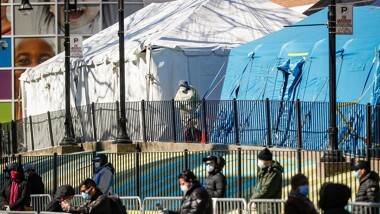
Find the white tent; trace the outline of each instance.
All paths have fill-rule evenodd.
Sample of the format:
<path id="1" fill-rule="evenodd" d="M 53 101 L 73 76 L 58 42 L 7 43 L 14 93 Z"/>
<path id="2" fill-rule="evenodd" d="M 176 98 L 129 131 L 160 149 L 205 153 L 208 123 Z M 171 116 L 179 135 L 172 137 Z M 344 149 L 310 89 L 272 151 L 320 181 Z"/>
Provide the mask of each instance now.
<path id="1" fill-rule="evenodd" d="M 126 101 L 157 100 L 169 100 L 173 98 L 178 88 L 178 81 L 184 79 L 197 88 L 201 96 L 210 91 L 209 87 L 215 76 L 220 71 L 219 79 L 224 76 L 229 52 L 231 48 L 271 33 L 302 19 L 304 16 L 267 0 L 180 0 L 166 3 L 152 4 L 125 18 L 125 59 L 126 81 Z M 79 59 L 71 59 L 71 65 L 72 69 L 71 84 L 72 105 L 78 106 L 90 104 L 92 102 L 98 103 L 113 102 L 119 99 L 119 69 L 118 23 L 84 41 L 84 57 Z M 64 52 L 36 67 L 26 71 L 20 78 L 23 92 L 23 105 L 26 110 L 25 115 L 34 115 L 56 110 L 64 109 Z M 207 99 L 217 99 L 220 94 L 221 87 L 219 83 L 211 95 Z"/>

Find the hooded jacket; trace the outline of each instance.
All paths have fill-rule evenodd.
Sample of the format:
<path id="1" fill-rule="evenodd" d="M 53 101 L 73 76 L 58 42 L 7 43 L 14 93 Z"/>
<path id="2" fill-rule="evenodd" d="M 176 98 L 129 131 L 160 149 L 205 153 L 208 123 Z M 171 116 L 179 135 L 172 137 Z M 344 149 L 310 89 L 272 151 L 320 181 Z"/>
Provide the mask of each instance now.
<path id="1" fill-rule="evenodd" d="M 351 190 L 348 186 L 341 184 L 330 183 L 326 183 L 324 184 L 323 184 L 320 190 L 320 199 L 318 203 L 320 208 L 323 210 L 323 214 L 349 214 L 349 213 L 345 208 L 345 207 L 348 203 L 348 201 L 351 196 Z"/>
<path id="2" fill-rule="evenodd" d="M 226 178 L 221 172 L 214 170 L 213 171 L 209 173 L 206 179 L 206 185 L 205 183 L 206 189 L 211 199 L 212 198 L 224 198 L 226 195 L 226 187 L 227 185 Z"/>
<path id="3" fill-rule="evenodd" d="M 113 188 L 113 176 L 115 172 L 115 170 L 112 164 L 108 162 L 106 164 L 100 167 L 95 170 L 95 173 L 92 179 L 94 180 L 98 189 L 105 195 L 112 194 Z"/>
<path id="4" fill-rule="evenodd" d="M 53 199 L 52 200 L 47 206 L 46 209 L 46 211 L 55 212 L 64 212 L 64 211 L 61 206 L 61 198 L 66 198 L 66 197 L 71 195 L 75 195 L 74 189 L 70 186 L 68 185 L 64 185 L 60 187 L 59 187 L 56 192 Z"/>
<path id="5" fill-rule="evenodd" d="M 259 173 L 258 176 L 258 182 L 255 186 L 253 190 L 253 194 L 251 198 L 252 199 L 279 199 L 281 198 L 282 188 L 282 178 L 283 168 L 278 161 L 273 161 L 273 163 L 271 166 L 263 168 Z"/>
<path id="6" fill-rule="evenodd" d="M 380 195 L 379 180 L 380 180 L 379 176 L 376 172 L 372 171 L 371 172 L 367 174 L 364 178 L 360 179 L 360 184 L 358 190 L 356 194 L 356 202 L 380 202 Z M 353 213 L 365 213 L 365 210 L 363 210 L 363 207 L 358 206 L 353 208 Z M 374 211 L 378 208 L 371 210 L 373 211 L 368 210 L 371 208 L 368 208 L 367 212 L 375 214 L 375 213 L 379 213 L 379 211 Z"/>
<path id="7" fill-rule="evenodd" d="M 179 212 L 176 213 L 183 214 L 211 214 L 212 212 L 211 200 L 206 190 L 202 187 L 198 181 L 193 184 L 185 194 L 183 200 L 182 198 L 181 208 Z"/>

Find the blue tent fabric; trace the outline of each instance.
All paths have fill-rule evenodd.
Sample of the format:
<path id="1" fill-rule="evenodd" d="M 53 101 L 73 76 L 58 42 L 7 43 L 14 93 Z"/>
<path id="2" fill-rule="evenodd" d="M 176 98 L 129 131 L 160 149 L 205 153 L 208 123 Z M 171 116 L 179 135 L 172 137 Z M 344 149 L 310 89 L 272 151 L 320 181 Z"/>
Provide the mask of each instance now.
<path id="1" fill-rule="evenodd" d="M 262 100 L 267 98 L 280 101 L 280 105 L 271 107 L 271 112 L 277 112 L 272 114 L 272 127 L 278 132 L 273 134 L 277 145 L 282 145 L 294 146 L 294 136 L 296 131 L 295 112 L 293 104 L 286 104 L 281 102 L 300 100 L 306 102 L 315 103 L 329 101 L 328 29 L 325 24 L 327 20 L 327 8 L 295 24 L 261 38 L 235 48 L 231 51 L 221 96 L 221 100 L 228 100 L 236 98 L 238 100 Z M 351 105 L 339 107 L 341 114 L 337 114 L 337 120 L 339 127 L 339 139 L 341 148 L 353 148 L 362 149 L 365 145 L 363 141 L 365 134 L 365 108 L 359 108 L 356 104 L 365 104 L 370 103 L 375 105 L 380 103 L 379 53 L 380 43 L 380 8 L 375 6 L 354 7 L 354 27 L 352 35 L 336 35 L 336 49 L 337 103 L 354 103 Z M 321 126 L 318 130 L 314 129 L 312 133 L 304 137 L 304 141 L 309 141 L 310 149 L 316 149 L 327 148 L 327 127 Z M 316 104 L 312 104 L 307 108 L 303 109 L 303 131 L 307 132 L 307 123 L 312 128 L 328 121 L 328 108 L 325 109 L 327 117 L 321 118 L 313 113 Z M 241 116 L 240 122 L 254 126 L 255 124 L 244 122 L 248 119 Z M 253 111 L 253 108 L 246 111 Z"/>

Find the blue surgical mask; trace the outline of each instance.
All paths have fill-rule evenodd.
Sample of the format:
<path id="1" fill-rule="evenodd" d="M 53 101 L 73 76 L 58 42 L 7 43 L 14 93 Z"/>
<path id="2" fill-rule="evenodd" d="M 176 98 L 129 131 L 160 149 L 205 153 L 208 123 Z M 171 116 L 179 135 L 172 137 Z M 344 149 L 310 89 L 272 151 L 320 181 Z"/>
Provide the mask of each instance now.
<path id="1" fill-rule="evenodd" d="M 95 162 L 94 166 L 96 167 L 94 168 L 99 168 L 100 166 L 100 162 Z"/>
<path id="2" fill-rule="evenodd" d="M 81 194 L 83 198 L 83 199 L 88 200 L 92 199 L 91 198 L 91 196 L 86 192 L 82 192 Z"/>
<path id="3" fill-rule="evenodd" d="M 360 179 L 359 171 L 357 170 L 355 171 L 353 171 L 353 176 L 358 179 Z"/>
<path id="4" fill-rule="evenodd" d="M 305 196 L 307 196 L 309 193 L 309 185 L 301 185 L 303 186 L 299 186 L 299 193 Z"/>

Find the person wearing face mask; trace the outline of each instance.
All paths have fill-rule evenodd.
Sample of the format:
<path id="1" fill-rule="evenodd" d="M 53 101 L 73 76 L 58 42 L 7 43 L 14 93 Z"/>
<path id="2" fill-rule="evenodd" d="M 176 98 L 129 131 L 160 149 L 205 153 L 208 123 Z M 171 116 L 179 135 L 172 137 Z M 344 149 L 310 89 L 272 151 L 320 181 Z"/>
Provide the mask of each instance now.
<path id="1" fill-rule="evenodd" d="M 24 179 L 24 175 L 22 166 L 18 163 L 14 163 L 10 173 L 11 178 L 5 181 L 4 185 L 0 193 L 0 205 L 3 210 L 20 211 L 30 210 L 30 191 L 28 182 Z"/>
<path id="2" fill-rule="evenodd" d="M 360 160 L 355 165 L 350 168 L 353 170 L 353 176 L 359 180 L 359 186 L 358 190 L 356 194 L 356 202 L 380 202 L 380 198 L 379 177 L 378 173 L 370 170 L 370 165 L 368 161 Z M 376 208 L 366 208 L 359 206 L 353 206 L 353 213 L 365 213 L 378 214 L 379 210 Z"/>
<path id="3" fill-rule="evenodd" d="M 28 163 L 24 165 L 24 175 L 25 177 L 28 181 L 30 185 L 30 190 L 31 194 L 44 194 L 44 184 L 41 177 L 36 173 L 35 168 L 33 164 Z"/>
<path id="4" fill-rule="evenodd" d="M 47 204 L 46 211 L 53 212 L 64 212 L 63 208 L 62 210 L 61 202 L 64 201 L 68 204 L 70 204 L 73 197 L 74 197 L 75 193 L 74 188 L 70 185 L 62 185 L 64 186 L 60 186 L 56 191 L 54 197 L 48 205 Z"/>
<path id="5" fill-rule="evenodd" d="M 280 199 L 282 191 L 282 178 L 283 168 L 279 162 L 272 160 L 273 156 L 271 152 L 268 148 L 264 148 L 258 155 L 258 166 L 260 169 L 258 176 L 258 181 L 253 190 L 253 194 L 251 199 Z"/>
<path id="6" fill-rule="evenodd" d="M 348 201 L 351 196 L 351 189 L 347 186 L 343 184 L 337 184 L 329 182 L 325 182 L 320 189 L 318 205 L 320 209 L 321 209 L 323 214 L 348 214 L 351 213 L 344 208 L 348 205 Z"/>
<path id="7" fill-rule="evenodd" d="M 198 109 L 200 99 L 197 90 L 193 86 L 189 85 L 187 81 L 183 80 L 179 80 L 179 88 L 174 99 L 176 103 L 177 108 L 180 110 L 180 114 L 181 122 L 185 131 L 185 141 L 188 142 L 196 141 L 201 142 L 201 132 L 199 129 L 199 117 L 197 109 Z"/>
<path id="8" fill-rule="evenodd" d="M 107 195 L 112 194 L 113 186 L 113 179 L 115 171 L 115 170 L 112 164 L 108 162 L 108 157 L 104 154 L 98 154 L 93 160 L 95 169 L 94 174 L 92 179 L 96 182 L 96 187 L 105 195 Z"/>
<path id="9" fill-rule="evenodd" d="M 109 199 L 105 196 L 103 194 L 96 186 L 95 181 L 89 178 L 85 179 L 80 185 L 80 190 L 83 198 L 87 201 L 84 205 L 80 206 L 72 206 L 69 202 L 65 200 L 61 201 L 61 205 L 62 209 L 66 212 L 74 213 L 97 214 L 113 214 L 111 208 Z"/>
<path id="10" fill-rule="evenodd" d="M 206 191 L 201 185 L 192 171 L 188 170 L 184 170 L 178 177 L 180 185 L 180 187 L 184 194 L 181 205 L 180 210 L 177 212 L 169 211 L 170 214 L 212 214 L 212 208 L 211 199 Z"/>
<path id="11" fill-rule="evenodd" d="M 226 185 L 227 187 L 226 177 L 222 174 L 222 170 L 224 165 L 224 161 L 223 157 L 219 157 L 211 155 L 203 159 L 203 163 L 204 161 L 206 164 L 206 170 L 208 174 L 207 178 L 206 179 L 205 186 L 208 193 L 211 198 L 224 198 L 226 193 Z"/>
<path id="12" fill-rule="evenodd" d="M 307 214 L 317 214 L 317 212 L 315 208 L 313 203 L 309 200 L 308 196 L 309 192 L 309 185 L 308 180 L 306 176 L 302 174 L 297 174 L 291 178 L 291 188 L 292 188 L 290 193 L 288 199 L 285 204 L 285 214 L 300 214 L 298 213 Z"/>

